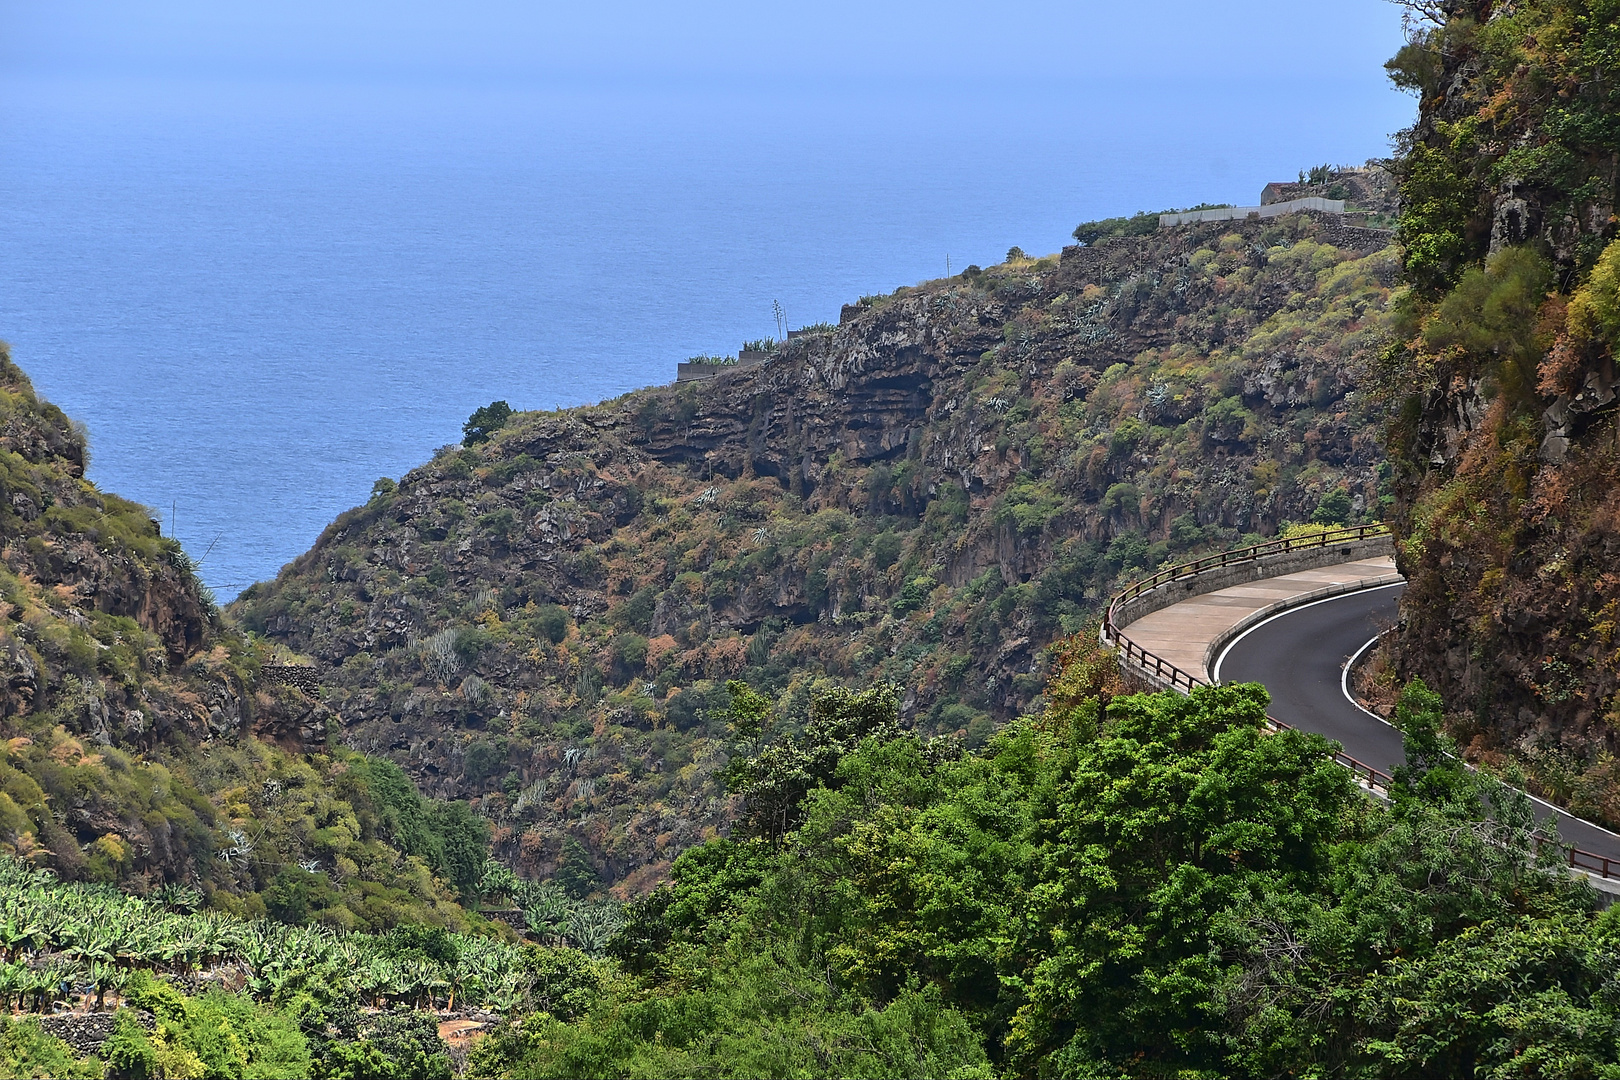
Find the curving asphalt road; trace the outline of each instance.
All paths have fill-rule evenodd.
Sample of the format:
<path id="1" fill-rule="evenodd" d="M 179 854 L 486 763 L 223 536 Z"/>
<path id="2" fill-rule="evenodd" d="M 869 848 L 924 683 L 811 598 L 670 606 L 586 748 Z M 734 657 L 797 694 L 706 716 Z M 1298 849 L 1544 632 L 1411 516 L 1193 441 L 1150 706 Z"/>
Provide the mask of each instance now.
<path id="1" fill-rule="evenodd" d="M 1217 683 L 1254 681 L 1264 684 L 1272 696 L 1271 714 L 1293 726 L 1322 734 L 1342 744 L 1347 755 L 1387 773 L 1405 761 L 1400 731 L 1351 702 L 1342 687 L 1343 668 L 1348 659 L 1397 620 L 1396 603 L 1404 584 L 1351 593 L 1284 611 L 1250 629 L 1227 646 L 1216 659 L 1211 673 Z M 1620 836 L 1536 800 L 1542 819 L 1556 815 L 1561 839 L 1593 854 L 1620 859 Z"/>

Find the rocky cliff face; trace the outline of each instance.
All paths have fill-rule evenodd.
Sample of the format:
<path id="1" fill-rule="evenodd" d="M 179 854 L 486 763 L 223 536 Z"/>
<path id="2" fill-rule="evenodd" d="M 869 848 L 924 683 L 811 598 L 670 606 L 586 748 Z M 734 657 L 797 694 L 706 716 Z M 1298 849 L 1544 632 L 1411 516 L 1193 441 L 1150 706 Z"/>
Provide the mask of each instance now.
<path id="1" fill-rule="evenodd" d="M 294 710 L 301 727 L 281 708 L 255 709 L 246 673 L 200 653 L 217 633 L 217 613 L 179 544 L 163 539 L 148 510 L 97 489 L 85 479 L 85 439 L 56 407 L 37 398 L 23 373 L 0 352 L 0 539 L 0 583 L 7 591 L 0 612 L 0 719 L 59 712 L 71 729 L 105 745 L 116 737 L 131 746 L 148 746 L 171 730 L 197 738 L 261 727 L 298 745 L 305 736 L 325 739 L 324 710 L 314 701 Z M 195 678 L 183 690 L 167 677 L 182 671 Z"/>
<path id="2" fill-rule="evenodd" d="M 265 912 L 259 892 L 288 867 L 302 864 L 342 878 L 327 885 L 309 870 L 310 892 L 331 902 L 319 915 L 342 925 L 387 924 L 395 916 L 456 924 L 462 915 L 424 865 L 385 843 L 385 830 L 359 822 L 374 811 L 352 755 L 323 756 L 331 713 L 316 696 L 262 675 L 272 650 L 246 642 L 224 625 L 180 545 L 162 537 L 148 510 L 97 489 L 85 477 L 85 438 L 56 407 L 42 400 L 0 345 L 0 850 L 54 869 L 66 877 L 114 882 L 141 891 L 167 884 L 196 885 L 218 905 L 251 915 Z"/>
<path id="3" fill-rule="evenodd" d="M 1396 469 L 1402 570 L 1411 578 L 1391 671 L 1420 675 L 1442 691 L 1453 710 L 1453 731 L 1481 761 L 1518 757 L 1543 789 L 1585 813 L 1620 823 L 1620 775 L 1613 767 L 1619 712 L 1614 612 L 1620 609 L 1620 456 L 1615 440 L 1614 334 L 1605 322 L 1614 249 L 1615 161 L 1620 161 L 1613 12 L 1602 5 L 1561 2 L 1531 4 L 1448 2 L 1389 66 L 1397 82 L 1420 94 L 1420 115 L 1397 164 L 1406 209 L 1399 225 L 1412 292 L 1400 324 L 1404 347 L 1390 352 L 1385 377 L 1396 416 L 1389 449 Z"/>
<path id="4" fill-rule="evenodd" d="M 730 820 L 715 774 L 726 758 L 725 679 L 743 677 L 800 715 L 819 682 L 900 682 L 909 723 L 976 742 L 1041 691 L 1046 644 L 1083 626 L 1117 579 L 1181 553 L 1317 516 L 1335 520 L 1372 513 L 1381 497 L 1376 422 L 1357 367 L 1377 336 L 1397 265 L 1380 234 L 1305 217 L 1179 229 L 970 272 L 846 307 L 841 325 L 791 339 L 768 364 L 708 381 L 640 391 L 594 408 L 519 415 L 484 446 L 449 450 L 332 524 L 312 551 L 242 598 L 234 613 L 247 625 L 315 660 L 348 745 L 395 758 L 436 795 L 470 797 L 496 825 L 497 850 L 529 875 L 550 873 L 568 836 L 585 842 L 605 878 L 631 891 L 653 881 L 679 849 Z"/>
<path id="5" fill-rule="evenodd" d="M 269 686 L 255 690 L 253 661 L 221 647 L 216 612 L 179 544 L 163 539 L 147 510 L 99 490 L 85 479 L 85 438 L 56 407 L 37 398 L 25 375 L 0 351 L 0 690 L 0 717 L 9 737 L 0 804 L 0 844 L 17 853 L 37 852 L 71 877 L 102 851 L 119 852 L 110 869 L 159 877 L 180 875 L 208 852 L 187 850 L 196 838 L 180 838 L 172 820 L 112 785 L 93 782 L 110 754 L 164 754 L 178 744 L 253 733 L 270 734 L 295 747 L 324 740 L 326 714 L 319 702 Z"/>

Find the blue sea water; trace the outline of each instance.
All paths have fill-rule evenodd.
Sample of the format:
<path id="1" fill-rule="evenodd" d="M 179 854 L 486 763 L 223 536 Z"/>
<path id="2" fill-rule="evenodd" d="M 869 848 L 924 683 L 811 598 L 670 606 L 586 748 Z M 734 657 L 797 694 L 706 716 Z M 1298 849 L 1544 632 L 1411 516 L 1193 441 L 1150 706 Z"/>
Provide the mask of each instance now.
<path id="1" fill-rule="evenodd" d="M 672 379 L 676 361 L 776 332 L 772 302 L 780 302 L 791 325 L 836 319 L 842 302 L 1000 258 L 1014 243 L 1035 254 L 1058 250 L 1078 220 L 1203 201 L 1256 202 L 1261 185 L 1320 161 L 1353 162 L 1382 153 L 1409 110 L 1403 99 L 1348 86 L 1280 96 L 1268 85 L 1058 84 L 1049 91 L 867 94 L 456 87 L 33 76 L 0 80 L 0 334 L 43 393 L 89 427 L 96 482 L 147 505 L 184 541 L 222 601 L 307 549 L 337 512 L 364 501 L 378 476 L 397 477 L 455 439 L 471 410 L 498 397 L 521 409 L 581 404 Z"/>

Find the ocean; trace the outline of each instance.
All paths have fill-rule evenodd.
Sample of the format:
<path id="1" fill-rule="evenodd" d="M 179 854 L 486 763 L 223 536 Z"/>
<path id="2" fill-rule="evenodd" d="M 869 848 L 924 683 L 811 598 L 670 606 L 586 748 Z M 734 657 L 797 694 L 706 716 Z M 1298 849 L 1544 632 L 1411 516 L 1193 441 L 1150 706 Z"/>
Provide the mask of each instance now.
<path id="1" fill-rule="evenodd" d="M 474 408 L 500 398 L 521 409 L 586 404 L 673 379 L 676 362 L 698 353 L 734 353 L 744 340 L 777 334 L 774 303 L 792 326 L 837 318 L 842 303 L 1001 258 L 1013 244 L 1035 255 L 1059 250 L 1079 220 L 1209 201 L 1255 203 L 1262 185 L 1321 162 L 1348 163 L 1383 154 L 1411 104 L 1390 94 L 1331 87 L 1280 97 L 1265 85 L 1054 84 L 1046 92 L 999 91 L 982 79 L 953 92 L 867 94 L 530 88 L 30 77 L 0 80 L 0 334 L 41 392 L 89 427 L 94 481 L 147 506 L 188 548 L 222 603 L 307 549 L 339 511 L 365 501 L 378 476 L 398 477 L 452 441 Z"/>

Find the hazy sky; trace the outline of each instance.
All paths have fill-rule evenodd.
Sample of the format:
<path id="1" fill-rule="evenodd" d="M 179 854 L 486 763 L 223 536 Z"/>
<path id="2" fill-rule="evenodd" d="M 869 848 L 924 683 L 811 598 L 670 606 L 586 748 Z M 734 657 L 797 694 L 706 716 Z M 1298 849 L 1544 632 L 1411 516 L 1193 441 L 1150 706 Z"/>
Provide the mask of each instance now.
<path id="1" fill-rule="evenodd" d="M 819 0 L 815 3 L 681 2 L 520 3 L 507 0 L 48 0 L 0 0 L 0 63 L 13 74 L 297 80 L 601 81 L 649 86 L 695 83 L 844 91 L 883 84 L 974 92 L 1050 83 L 1172 82 L 1186 86 L 1259 82 L 1296 94 L 1342 93 L 1347 86 L 1381 96 L 1378 67 L 1399 44 L 1399 11 L 1383 0 L 1314 5 L 1288 0 L 1185 0 L 1033 2 Z"/>

